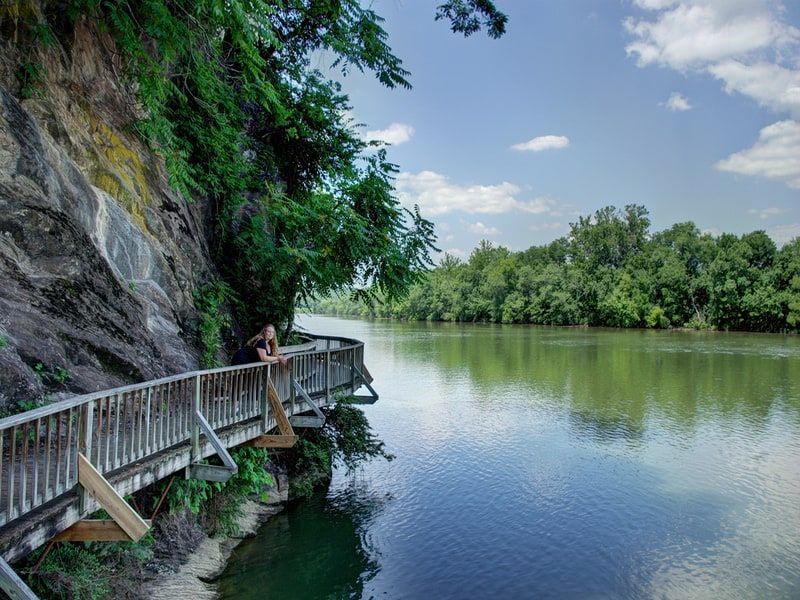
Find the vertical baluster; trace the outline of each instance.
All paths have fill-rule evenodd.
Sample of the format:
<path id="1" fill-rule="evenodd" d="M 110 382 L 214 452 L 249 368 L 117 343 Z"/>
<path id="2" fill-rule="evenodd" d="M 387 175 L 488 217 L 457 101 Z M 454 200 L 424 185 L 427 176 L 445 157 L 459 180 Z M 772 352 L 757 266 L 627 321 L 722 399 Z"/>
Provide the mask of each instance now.
<path id="1" fill-rule="evenodd" d="M 246 401 L 248 375 L 253 371 L 249 369 L 242 372 L 241 377 L 234 378 L 229 383 L 226 390 L 226 412 L 232 423 L 241 418 L 246 411 Z"/>
<path id="2" fill-rule="evenodd" d="M 200 440 L 199 442 L 200 433 L 199 426 L 193 417 L 192 421 L 191 434 L 191 459 L 193 462 L 200 459 Z M 202 387 L 201 384 L 201 377 L 199 374 L 195 380 L 195 390 L 193 406 L 194 410 L 192 412 L 193 415 L 200 411 Z"/>
<path id="3" fill-rule="evenodd" d="M 169 415 L 171 425 L 170 429 L 172 437 L 169 442 L 175 443 L 183 437 L 181 432 L 182 414 L 185 403 L 185 388 L 187 384 L 184 379 L 172 385 L 170 395 L 171 397 Z"/>
<path id="4" fill-rule="evenodd" d="M 171 444 L 170 439 L 171 407 L 170 403 L 171 399 L 172 382 L 168 382 L 163 385 L 160 391 L 159 399 L 160 415 L 160 422 L 159 439 L 160 449 L 168 448 Z"/>
<path id="5" fill-rule="evenodd" d="M 66 456 L 65 460 L 63 477 L 64 479 L 64 488 L 59 491 L 63 493 L 63 490 L 69 488 L 73 485 L 72 472 L 71 468 L 73 456 L 73 448 L 77 449 L 77 443 L 73 443 L 74 426 L 78 417 L 78 407 L 73 407 L 69 409 L 69 418 L 67 422 L 67 429 L 65 445 Z"/>
<path id="6" fill-rule="evenodd" d="M 39 494 L 38 494 L 40 478 L 40 444 L 41 442 L 39 434 L 42 426 L 41 418 L 37 418 L 34 422 L 33 429 L 29 443 L 31 446 L 31 484 L 30 497 L 31 507 L 39 505 Z"/>
<path id="7" fill-rule="evenodd" d="M 171 440 L 172 443 L 177 443 L 178 440 L 183 438 L 183 414 L 187 400 L 186 388 L 188 383 L 185 379 L 175 383 L 173 403 L 169 406 L 174 407 L 170 412 L 174 419 L 173 428 L 174 436 Z"/>
<path id="8" fill-rule="evenodd" d="M 179 385 L 179 393 L 178 412 L 177 412 L 179 420 L 178 427 L 178 433 L 179 437 L 176 439 L 183 439 L 185 428 L 184 424 L 186 407 L 190 404 L 190 396 L 188 393 L 189 380 L 182 380 Z"/>
<path id="9" fill-rule="evenodd" d="M 215 421 L 214 428 L 227 423 L 227 419 L 228 413 L 226 405 L 227 404 L 226 399 L 223 394 L 223 392 L 218 374 L 214 374 L 211 378 L 210 392 L 212 396 L 212 400 L 217 416 L 217 420 Z"/>
<path id="10" fill-rule="evenodd" d="M 171 430 L 170 428 L 172 421 L 171 416 L 172 408 L 172 391 L 174 383 L 170 383 L 166 384 L 162 398 L 163 420 L 164 421 L 163 428 L 164 432 L 162 442 L 162 448 L 166 448 L 172 444 Z"/>
<path id="11" fill-rule="evenodd" d="M 16 504 L 15 499 L 16 485 L 16 474 L 18 470 L 17 451 L 17 437 L 18 433 L 17 426 L 12 426 L 10 433 L 10 447 L 9 460 L 8 485 L 9 489 L 8 494 L 8 503 L 7 512 L 9 521 L 16 517 L 16 512 L 14 508 Z"/>
<path id="12" fill-rule="evenodd" d="M 132 402 L 131 392 L 124 392 L 122 395 L 121 410 L 120 421 L 122 444 L 122 450 L 120 456 L 120 461 L 123 465 L 128 462 L 129 446 L 129 438 L 131 437 L 133 427 L 129 425 L 130 417 L 129 402 Z"/>
<path id="13" fill-rule="evenodd" d="M 45 502 L 52 498 L 51 494 L 52 488 L 50 479 L 51 475 L 52 447 L 53 422 L 58 416 L 46 416 L 43 454 L 44 462 L 42 502 Z"/>
<path id="14" fill-rule="evenodd" d="M 57 417 L 55 437 L 56 435 L 55 452 L 55 464 L 54 487 L 54 496 L 61 494 L 61 465 L 63 457 L 62 454 L 62 437 L 64 434 L 64 424 L 63 424 L 65 412 L 62 411 Z"/>
<path id="15" fill-rule="evenodd" d="M 152 413 L 153 403 L 153 388 L 149 385 L 146 390 L 145 413 L 144 429 L 143 433 L 145 440 L 145 444 L 143 456 L 147 456 L 151 453 L 152 443 L 152 437 L 153 417 Z"/>
<path id="16" fill-rule="evenodd" d="M 21 514 L 25 513 L 28 493 L 27 484 L 28 486 L 28 470 L 29 466 L 28 451 L 29 446 L 28 442 L 30 430 L 30 423 L 27 422 L 23 425 L 21 442 L 22 446 L 22 463 L 20 467 L 20 502 L 19 509 Z"/>
<path id="17" fill-rule="evenodd" d="M 113 455 L 111 462 L 116 466 L 121 465 L 125 452 L 125 429 L 124 425 L 125 411 L 125 394 L 114 394 L 112 401 L 112 416 L 113 418 L 112 429 L 114 433 L 114 440 Z"/>
<path id="18" fill-rule="evenodd" d="M 325 387 L 325 401 L 328 402 L 330 398 L 331 394 L 330 386 L 331 370 L 331 363 L 332 359 L 331 352 L 326 352 L 325 357 L 325 379 L 324 383 Z"/>
<path id="19" fill-rule="evenodd" d="M 213 377 L 207 375 L 204 378 L 203 382 L 205 398 L 205 412 L 202 414 L 207 415 L 208 420 L 212 425 L 213 428 L 216 424 L 217 420 L 215 412 L 218 408 L 214 402 Z"/>
<path id="20" fill-rule="evenodd" d="M 167 447 L 165 440 L 165 428 L 168 411 L 165 405 L 165 398 L 168 397 L 169 384 L 165 384 L 160 386 L 158 398 L 159 418 L 159 423 L 157 445 L 158 450 L 161 450 Z"/>
<path id="21" fill-rule="evenodd" d="M 224 377 L 220 374 L 218 378 L 218 383 L 217 388 L 219 408 L 222 420 L 218 422 L 220 425 L 232 423 L 234 411 L 233 405 L 237 397 L 235 389 L 228 389 L 224 384 Z"/>
<path id="22" fill-rule="evenodd" d="M 211 397 L 209 381 L 209 376 L 206 375 L 200 378 L 201 403 L 199 408 L 200 412 L 206 416 L 208 421 L 213 425 L 214 420 L 213 409 L 213 404 L 211 400 Z M 195 417 L 192 413 L 191 418 L 193 428 L 195 425 Z"/>
<path id="23" fill-rule="evenodd" d="M 77 447 L 79 452 L 89 460 L 92 455 L 92 451 L 93 437 L 94 433 L 92 429 L 95 406 L 95 402 L 87 402 L 81 406 L 81 412 L 78 427 L 78 442 Z M 80 510 L 82 514 L 89 509 L 90 498 L 82 486 L 79 486 L 80 504 Z M 77 480 L 78 461 L 76 456 L 75 467 L 76 474 L 74 479 Z"/>
<path id="24" fill-rule="evenodd" d="M 215 384 L 214 388 L 217 396 L 217 403 L 219 407 L 221 418 L 218 425 L 226 425 L 232 422 L 233 411 L 232 406 L 235 396 L 234 392 L 226 386 L 226 380 L 223 374 L 215 374 Z"/>
<path id="25" fill-rule="evenodd" d="M 110 454 L 113 441 L 112 433 L 111 408 L 110 397 L 106 396 L 98 401 L 100 412 L 104 414 L 103 421 L 102 436 L 104 443 L 104 450 L 102 458 L 100 462 L 104 471 L 108 471 L 114 467 L 110 462 L 111 458 Z"/>
<path id="26" fill-rule="evenodd" d="M 145 433 L 144 430 L 145 422 L 144 407 L 145 399 L 144 401 L 145 391 L 140 389 L 137 395 L 137 424 L 136 447 L 136 453 L 132 460 L 139 460 L 143 454 L 143 437 Z"/>

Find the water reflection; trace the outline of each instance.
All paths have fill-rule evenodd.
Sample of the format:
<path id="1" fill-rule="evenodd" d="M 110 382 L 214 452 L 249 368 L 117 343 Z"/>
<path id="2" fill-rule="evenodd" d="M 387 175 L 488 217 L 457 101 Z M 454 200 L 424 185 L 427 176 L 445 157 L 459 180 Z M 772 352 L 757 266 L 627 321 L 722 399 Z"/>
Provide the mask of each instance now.
<path id="1" fill-rule="evenodd" d="M 239 546 L 217 583 L 220 596 L 240 600 L 262 600 L 266 598 L 321 598 L 332 599 L 361 598 L 365 582 L 373 577 L 378 568 L 379 551 L 371 542 L 365 526 L 388 499 L 379 497 L 355 478 L 351 478 L 351 485 L 334 495 L 319 494 L 306 501 L 294 503 L 284 512 L 270 519 L 259 531 L 257 535 Z"/>

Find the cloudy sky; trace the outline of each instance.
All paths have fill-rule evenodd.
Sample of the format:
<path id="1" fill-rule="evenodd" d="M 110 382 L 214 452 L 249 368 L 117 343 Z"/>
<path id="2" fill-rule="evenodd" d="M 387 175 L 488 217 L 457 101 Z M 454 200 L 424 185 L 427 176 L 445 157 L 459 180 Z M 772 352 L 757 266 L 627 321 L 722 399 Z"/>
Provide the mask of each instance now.
<path id="1" fill-rule="evenodd" d="M 371 77 L 350 73 L 342 81 L 364 136 L 388 142 L 388 158 L 401 169 L 396 184 L 399 199 L 406 205 L 419 204 L 422 214 L 435 222 L 441 249 L 465 260 L 482 239 L 518 251 L 548 243 L 569 233 L 569 224 L 606 206 L 644 205 L 650 213 L 653 233 L 690 220 L 705 232 L 742 234 L 764 229 L 779 246 L 800 234 L 800 0 L 494 0 L 509 17 L 506 36 L 494 41 L 481 32 L 467 38 L 450 32 L 447 23 L 433 21 L 438 0 L 372 0 L 371 7 L 384 18 L 390 46 L 411 73 L 412 90 L 385 90 Z"/>

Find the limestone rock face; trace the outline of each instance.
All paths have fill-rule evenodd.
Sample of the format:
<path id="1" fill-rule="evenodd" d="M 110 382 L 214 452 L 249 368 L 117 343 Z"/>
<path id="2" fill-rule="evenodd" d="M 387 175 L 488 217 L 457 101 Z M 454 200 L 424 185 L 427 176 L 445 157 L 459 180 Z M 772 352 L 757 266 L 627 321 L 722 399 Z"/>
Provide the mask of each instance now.
<path id="1" fill-rule="evenodd" d="M 40 401 L 44 395 L 86 393 L 198 368 L 200 352 L 196 345 L 196 314 L 191 293 L 213 272 L 203 228 L 204 201 L 188 202 L 169 188 L 160 157 L 148 151 L 130 130 L 135 120 L 133 95 L 119 82 L 103 48 L 103 35 L 78 22 L 68 57 L 64 48 L 41 57 L 48 79 L 38 97 L 20 99 L 7 65 L 13 62 L 11 46 L 0 45 L 3 68 L 0 74 L 0 410 L 14 404 Z"/>

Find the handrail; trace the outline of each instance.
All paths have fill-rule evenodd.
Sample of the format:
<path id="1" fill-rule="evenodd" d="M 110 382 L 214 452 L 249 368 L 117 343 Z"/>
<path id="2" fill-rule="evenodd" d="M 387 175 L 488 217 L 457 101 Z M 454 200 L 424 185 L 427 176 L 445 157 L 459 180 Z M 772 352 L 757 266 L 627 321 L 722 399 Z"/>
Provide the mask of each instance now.
<path id="1" fill-rule="evenodd" d="M 309 396 L 329 402 L 337 390 L 355 391 L 359 384 L 354 373 L 363 367 L 363 343 L 357 340 L 328 336 L 313 336 L 313 342 L 283 349 L 288 359 L 285 365 L 260 363 L 194 371 L 70 398 L 20 414 L 0 419 L 0 448 L 2 452 L 0 479 L 0 529 L 37 508 L 73 490 L 78 485 L 77 454 L 82 453 L 99 473 L 120 472 L 168 449 L 190 445 L 197 429 L 195 414 L 198 409 L 215 431 L 225 430 L 250 422 L 261 422 L 260 434 L 276 425 L 266 402 L 267 378 L 271 380 L 289 416 L 310 409 L 304 400 L 295 396 L 294 381 L 301 381 Z M 215 453 L 209 444 L 202 457 Z"/>

